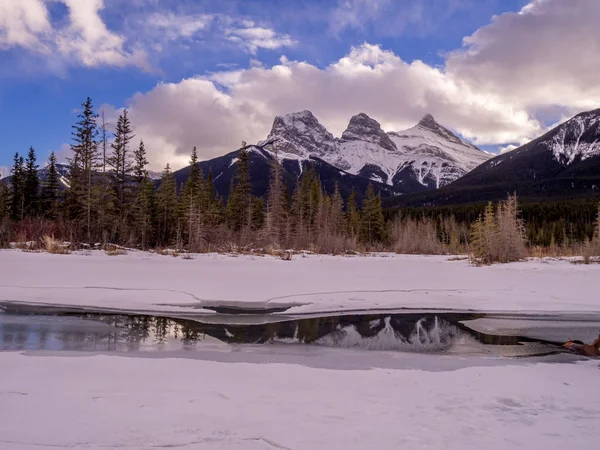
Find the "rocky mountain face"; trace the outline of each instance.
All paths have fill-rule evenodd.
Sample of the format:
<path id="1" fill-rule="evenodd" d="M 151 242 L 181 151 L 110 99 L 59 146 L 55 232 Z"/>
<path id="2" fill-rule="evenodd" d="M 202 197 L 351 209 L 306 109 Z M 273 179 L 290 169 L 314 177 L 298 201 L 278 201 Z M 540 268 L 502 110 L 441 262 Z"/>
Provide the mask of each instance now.
<path id="1" fill-rule="evenodd" d="M 499 155 L 485 162 L 461 178 L 438 191 L 396 201 L 393 203 L 427 204 L 451 204 L 495 200 L 506 197 L 508 193 L 516 192 L 521 198 L 543 199 L 558 198 L 593 197 L 600 196 L 600 109 L 579 114 L 540 137 L 521 147 L 510 152 Z"/>
<path id="2" fill-rule="evenodd" d="M 318 121 L 309 110 L 275 117 L 272 129 L 267 138 L 258 144 L 277 154 L 280 160 L 308 160 L 316 157 L 349 174 L 363 177 L 389 186 L 399 193 L 409 193 L 438 188 L 452 182 L 491 157 L 463 140 L 435 121 L 431 115 L 427 115 L 413 128 L 404 131 L 385 133 L 377 121 L 362 113 L 352 117 L 347 128 L 340 138 L 335 138 Z"/>

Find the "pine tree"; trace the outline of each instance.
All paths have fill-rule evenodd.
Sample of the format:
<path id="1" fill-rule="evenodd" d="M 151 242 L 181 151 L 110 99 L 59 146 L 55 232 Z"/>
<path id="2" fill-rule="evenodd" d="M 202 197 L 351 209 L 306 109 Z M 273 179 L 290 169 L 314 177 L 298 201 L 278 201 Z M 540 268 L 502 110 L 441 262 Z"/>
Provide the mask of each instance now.
<path id="1" fill-rule="evenodd" d="M 375 196 L 373 186 L 369 184 L 367 191 L 365 200 L 363 202 L 360 236 L 362 241 L 370 244 L 383 242 L 385 239 L 385 226 L 380 195 Z"/>
<path id="2" fill-rule="evenodd" d="M 190 171 L 184 189 L 182 189 L 180 213 L 183 220 L 186 226 L 186 232 L 188 243 L 188 248 L 190 251 L 197 246 L 202 237 L 203 213 L 206 208 L 205 205 L 204 182 L 196 147 L 193 147 L 190 160 Z"/>
<path id="3" fill-rule="evenodd" d="M 11 173 L 11 193 L 10 215 L 13 220 L 22 220 L 25 215 L 25 177 L 24 160 L 17 152 L 14 157 L 14 161 Z"/>
<path id="4" fill-rule="evenodd" d="M 252 230 L 257 231 L 262 229 L 264 225 L 265 221 L 265 217 L 264 202 L 262 198 L 256 198 L 252 200 L 251 217 L 250 226 Z"/>
<path id="5" fill-rule="evenodd" d="M 146 167 L 148 164 L 146 157 L 147 156 L 143 140 L 141 140 L 139 146 L 134 152 L 133 177 L 134 180 L 138 185 L 141 184 L 148 174 Z"/>
<path id="6" fill-rule="evenodd" d="M 267 234 L 271 244 L 282 246 L 282 234 L 285 224 L 285 210 L 283 202 L 283 186 L 281 165 L 275 156 L 272 162 L 271 175 L 267 205 L 267 214 L 266 218 Z"/>
<path id="7" fill-rule="evenodd" d="M 330 214 L 331 228 L 332 233 L 336 235 L 340 235 L 344 234 L 345 230 L 344 215 L 344 207 L 343 200 L 340 193 L 338 184 L 336 181 L 334 192 L 331 198 Z"/>
<path id="8" fill-rule="evenodd" d="M 8 189 L 4 183 L 0 182 L 0 229 L 2 228 L 2 224 L 5 219 L 9 216 L 10 208 L 9 193 Z"/>
<path id="9" fill-rule="evenodd" d="M 209 169 L 207 177 L 204 197 L 205 205 L 203 211 L 203 221 L 206 226 L 213 228 L 220 224 L 224 221 L 225 213 L 222 199 L 217 194 L 215 189 L 213 176 L 211 167 Z"/>
<path id="10" fill-rule="evenodd" d="M 173 242 L 177 229 L 178 201 L 175 177 L 170 168 L 169 164 L 167 164 L 162 174 L 161 183 L 156 196 L 157 208 L 158 234 L 159 242 L 163 245 L 169 245 Z"/>
<path id="11" fill-rule="evenodd" d="M 43 206 L 43 210 L 45 217 L 52 220 L 58 218 L 58 203 L 60 195 L 60 190 L 59 177 L 56 166 L 56 157 L 54 152 L 51 152 L 48 165 L 46 178 L 42 184 L 41 198 L 41 202 Z"/>
<path id="12" fill-rule="evenodd" d="M 30 147 L 27 158 L 25 161 L 25 175 L 24 194 L 25 214 L 29 216 L 36 216 L 39 210 L 40 180 L 39 180 L 37 160 L 34 148 Z"/>
<path id="13" fill-rule="evenodd" d="M 233 178 L 230 183 L 229 194 L 227 200 L 225 213 L 226 223 L 229 229 L 236 232 L 240 231 L 244 225 L 244 216 L 243 212 L 244 208 L 242 201 L 242 194 L 239 185 L 235 185 Z"/>
<path id="14" fill-rule="evenodd" d="M 121 217 L 124 215 L 131 192 L 128 186 L 133 170 L 130 152 L 130 143 L 134 137 L 126 108 L 118 119 L 115 134 L 115 138 L 112 144 L 112 153 L 106 162 L 110 168 L 113 194 L 115 196 L 118 213 Z"/>
<path id="15" fill-rule="evenodd" d="M 98 193 L 93 184 L 94 174 L 99 168 L 98 141 L 97 117 L 93 108 L 92 100 L 88 97 L 82 105 L 83 110 L 78 116 L 78 121 L 73 128 L 71 149 L 73 154 L 69 161 L 71 166 L 69 197 L 69 209 L 71 217 L 76 220 L 85 221 L 87 240 L 91 244 L 92 234 L 92 220 L 100 202 Z"/>
<path id="16" fill-rule="evenodd" d="M 349 236 L 357 237 L 359 233 L 361 220 L 360 213 L 357 208 L 356 195 L 355 191 L 352 191 L 349 197 L 347 202 L 346 213 L 346 231 Z"/>
<path id="17" fill-rule="evenodd" d="M 148 247 L 151 242 L 154 235 L 154 227 L 156 219 L 156 199 L 154 189 L 154 182 L 146 175 L 141 182 L 139 188 L 136 193 L 134 204 L 134 216 L 137 233 L 141 247 L 144 251 Z"/>
<path id="18" fill-rule="evenodd" d="M 236 188 L 238 192 L 240 201 L 240 214 L 241 216 L 239 220 L 241 224 L 240 228 L 248 225 L 251 205 L 251 185 L 249 165 L 249 155 L 246 149 L 246 143 L 243 142 L 242 148 L 238 156 L 236 179 L 237 181 Z"/>
<path id="19" fill-rule="evenodd" d="M 106 174 L 107 166 L 107 161 L 108 153 L 107 155 L 108 145 L 108 133 L 104 110 L 102 110 L 101 113 L 100 137 L 101 148 L 102 152 L 102 172 Z"/>

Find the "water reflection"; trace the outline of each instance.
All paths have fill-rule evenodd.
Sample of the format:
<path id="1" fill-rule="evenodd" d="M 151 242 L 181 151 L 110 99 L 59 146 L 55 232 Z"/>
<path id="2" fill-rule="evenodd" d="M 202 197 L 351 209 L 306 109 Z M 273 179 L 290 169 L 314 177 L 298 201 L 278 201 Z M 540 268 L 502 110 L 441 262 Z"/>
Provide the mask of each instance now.
<path id="1" fill-rule="evenodd" d="M 196 320 L 147 316 L 143 315 L 77 314 L 60 315 L 34 315 L 0 314 L 0 350 L 55 350 L 117 352 L 173 350 L 188 350 L 203 346 L 228 346 L 239 344 L 293 343 L 374 350 L 425 351 L 452 351 L 466 343 L 475 343 L 479 345 L 514 346 L 534 340 L 516 336 L 497 336 L 476 332 L 461 323 L 476 316 L 472 314 L 444 314 L 430 315 L 414 314 L 356 315 L 320 317 L 261 324 L 239 325 L 200 322 Z"/>

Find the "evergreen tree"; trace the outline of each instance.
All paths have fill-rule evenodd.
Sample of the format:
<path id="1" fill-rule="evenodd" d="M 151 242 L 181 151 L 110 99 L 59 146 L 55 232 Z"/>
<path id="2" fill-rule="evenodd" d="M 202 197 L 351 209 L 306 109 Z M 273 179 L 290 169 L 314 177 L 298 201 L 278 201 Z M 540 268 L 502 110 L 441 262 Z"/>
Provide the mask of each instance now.
<path id="1" fill-rule="evenodd" d="M 190 171 L 181 196 L 181 215 L 186 226 L 186 232 L 189 250 L 193 250 L 198 244 L 202 237 L 203 213 L 205 209 L 204 190 L 204 182 L 196 147 L 193 147 L 190 160 Z"/>
<path id="2" fill-rule="evenodd" d="M 128 187 L 133 168 L 130 152 L 130 143 L 134 137 L 126 108 L 118 119 L 115 134 L 115 138 L 112 144 L 112 153 L 106 162 L 110 168 L 113 194 L 115 196 L 117 209 L 121 217 L 124 215 L 131 192 Z"/>
<path id="3" fill-rule="evenodd" d="M 36 216 L 39 210 L 40 180 L 39 180 L 37 160 L 34 148 L 30 147 L 27 158 L 25 161 L 25 172 L 24 195 L 25 213 L 29 216 Z"/>
<path id="4" fill-rule="evenodd" d="M 178 201 L 175 177 L 170 168 L 169 164 L 167 164 L 162 174 L 161 183 L 156 196 L 157 208 L 158 236 L 160 244 L 165 245 L 169 245 L 172 243 L 177 231 L 177 223 Z"/>
<path id="5" fill-rule="evenodd" d="M 24 160 L 17 152 L 14 157 L 13 166 L 11 172 L 12 177 L 11 180 L 11 198 L 10 215 L 13 220 L 22 220 L 25 215 L 25 177 Z"/>
<path id="6" fill-rule="evenodd" d="M 226 212 L 223 209 L 223 201 L 217 196 L 214 184 L 212 169 L 209 168 L 206 185 L 206 191 L 205 196 L 206 200 L 206 204 L 203 215 L 204 215 L 203 219 L 205 224 L 209 227 L 214 227 L 218 225 L 222 222 Z"/>
<path id="7" fill-rule="evenodd" d="M 281 166 L 276 157 L 272 160 L 271 176 L 267 204 L 267 213 L 266 220 L 267 232 L 270 242 L 276 245 L 282 245 L 282 233 L 286 224 L 284 203 L 282 173 Z"/>
<path id="8" fill-rule="evenodd" d="M 265 221 L 265 217 L 264 202 L 262 198 L 256 198 L 252 200 L 251 219 L 250 226 L 252 230 L 257 231 L 263 228 Z"/>
<path id="9" fill-rule="evenodd" d="M 244 216 L 243 212 L 244 208 L 242 201 L 242 195 L 238 185 L 235 185 L 233 178 L 230 183 L 229 194 L 226 205 L 225 216 L 227 227 L 233 231 L 240 231 L 244 225 Z"/>
<path id="10" fill-rule="evenodd" d="M 2 223 L 9 215 L 10 210 L 9 191 L 4 183 L 0 182 L 0 229 L 2 224 Z"/>
<path id="11" fill-rule="evenodd" d="M 56 157 L 54 152 L 51 152 L 48 165 L 46 178 L 42 184 L 41 199 L 41 204 L 42 202 L 45 217 L 49 219 L 56 219 L 58 216 L 58 203 L 60 194 L 59 175 L 56 166 Z"/>
<path id="12" fill-rule="evenodd" d="M 144 251 L 152 241 L 154 234 L 154 228 L 156 220 L 156 201 L 154 189 L 154 182 L 146 175 L 141 182 L 139 188 L 136 193 L 134 204 L 134 216 L 137 233 L 141 247 Z"/>
<path id="13" fill-rule="evenodd" d="M 334 192 L 331 198 L 330 210 L 330 214 L 331 230 L 333 234 L 340 235 L 345 234 L 344 211 L 344 205 L 343 200 L 340 193 L 338 184 L 336 181 Z"/>
<path id="14" fill-rule="evenodd" d="M 108 146 L 108 133 L 104 110 L 102 110 L 101 113 L 100 137 L 100 141 L 102 154 L 102 172 L 106 174 L 107 166 L 107 159 L 109 155 L 107 154 Z"/>
<path id="15" fill-rule="evenodd" d="M 349 235 L 354 237 L 358 236 L 360 228 L 361 219 L 360 214 L 357 208 L 356 195 L 355 191 L 352 191 L 349 197 L 347 202 L 346 215 L 346 231 Z"/>
<path id="16" fill-rule="evenodd" d="M 71 144 L 72 156 L 70 160 L 71 170 L 69 196 L 69 209 L 72 219 L 83 221 L 86 226 L 87 241 L 91 244 L 93 217 L 98 209 L 100 201 L 98 192 L 94 185 L 94 173 L 100 168 L 97 137 L 98 139 L 97 118 L 93 108 L 92 100 L 88 97 L 82 105 L 83 110 L 78 116 L 78 121 L 74 127 L 72 135 L 73 143 Z"/>
<path id="17" fill-rule="evenodd" d="M 362 241 L 370 244 L 383 242 L 386 236 L 385 229 L 385 225 L 380 196 L 374 193 L 373 185 L 369 184 L 365 200 L 363 202 L 360 236 Z"/>
<path id="18" fill-rule="evenodd" d="M 249 155 L 246 149 L 246 143 L 244 142 L 241 150 L 238 156 L 238 160 L 236 176 L 237 183 L 236 186 L 240 201 L 240 218 L 239 220 L 241 224 L 240 228 L 248 225 L 251 205 L 251 185 L 249 165 Z"/>
<path id="19" fill-rule="evenodd" d="M 147 156 L 143 140 L 141 140 L 139 146 L 134 152 L 133 178 L 138 185 L 141 184 L 148 174 L 146 167 L 148 164 L 146 157 Z"/>

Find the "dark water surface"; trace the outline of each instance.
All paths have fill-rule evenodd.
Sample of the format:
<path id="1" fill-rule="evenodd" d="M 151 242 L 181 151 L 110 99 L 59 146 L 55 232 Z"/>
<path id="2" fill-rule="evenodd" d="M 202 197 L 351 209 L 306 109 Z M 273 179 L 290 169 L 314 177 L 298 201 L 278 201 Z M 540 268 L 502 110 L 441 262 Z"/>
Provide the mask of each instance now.
<path id="1" fill-rule="evenodd" d="M 204 317 L 184 318 L 141 315 L 76 312 L 51 308 L 4 305 L 0 314 L 0 351 L 37 350 L 95 352 L 164 352 L 222 347 L 228 349 L 251 345 L 278 344 L 425 353 L 490 355 L 512 357 L 541 356 L 563 352 L 559 345 L 570 338 L 588 341 L 596 337 L 600 326 L 600 317 L 554 315 L 550 316 L 496 315 L 472 313 L 426 312 L 370 313 L 299 318 L 272 315 L 254 316 L 219 314 Z"/>

